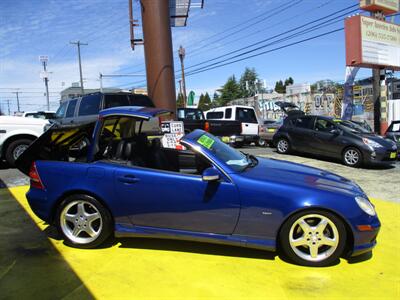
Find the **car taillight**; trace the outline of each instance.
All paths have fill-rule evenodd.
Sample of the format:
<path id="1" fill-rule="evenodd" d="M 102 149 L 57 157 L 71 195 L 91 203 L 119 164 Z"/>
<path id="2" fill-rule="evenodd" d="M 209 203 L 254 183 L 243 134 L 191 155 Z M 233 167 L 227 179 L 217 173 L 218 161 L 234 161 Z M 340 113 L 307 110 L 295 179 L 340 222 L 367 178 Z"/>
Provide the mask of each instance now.
<path id="1" fill-rule="evenodd" d="M 44 190 L 45 189 L 43 184 L 41 180 L 38 172 L 36 166 L 35 162 L 34 161 L 31 165 L 28 176 L 29 176 L 30 180 L 30 185 L 35 188 Z"/>
<path id="2" fill-rule="evenodd" d="M 204 127 L 204 131 L 209 132 L 210 128 L 210 126 L 209 122 L 205 122 Z"/>

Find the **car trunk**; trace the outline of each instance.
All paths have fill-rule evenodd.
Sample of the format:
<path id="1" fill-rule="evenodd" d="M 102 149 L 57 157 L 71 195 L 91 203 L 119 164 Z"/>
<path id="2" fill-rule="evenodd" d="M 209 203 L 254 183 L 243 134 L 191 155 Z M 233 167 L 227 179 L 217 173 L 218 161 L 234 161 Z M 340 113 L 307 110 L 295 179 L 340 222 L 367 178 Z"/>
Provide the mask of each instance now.
<path id="1" fill-rule="evenodd" d="M 15 164 L 18 169 L 28 176 L 30 167 L 34 161 L 39 160 L 79 161 L 86 161 L 87 153 L 95 124 L 95 122 L 79 125 L 61 125 L 55 124 L 32 143 L 19 157 L 16 161 Z"/>

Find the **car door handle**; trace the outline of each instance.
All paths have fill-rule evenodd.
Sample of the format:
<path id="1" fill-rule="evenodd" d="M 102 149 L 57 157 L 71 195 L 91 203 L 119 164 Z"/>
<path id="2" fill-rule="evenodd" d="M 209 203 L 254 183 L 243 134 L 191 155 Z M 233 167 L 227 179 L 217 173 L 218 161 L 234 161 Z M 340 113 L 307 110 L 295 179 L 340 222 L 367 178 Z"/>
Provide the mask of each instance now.
<path id="1" fill-rule="evenodd" d="M 137 183 L 139 180 L 140 179 L 136 177 L 131 175 L 123 175 L 125 176 L 121 176 L 117 177 L 117 180 L 123 183 L 132 184 Z"/>
<path id="2" fill-rule="evenodd" d="M 247 127 L 250 125 L 246 124 L 244 125 Z"/>

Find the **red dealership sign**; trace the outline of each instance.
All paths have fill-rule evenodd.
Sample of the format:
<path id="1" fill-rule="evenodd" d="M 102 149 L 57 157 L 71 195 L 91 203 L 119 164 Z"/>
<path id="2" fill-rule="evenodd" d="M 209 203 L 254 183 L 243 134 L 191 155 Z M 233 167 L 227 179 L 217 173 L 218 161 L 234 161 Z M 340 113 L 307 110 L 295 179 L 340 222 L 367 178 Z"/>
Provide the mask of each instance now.
<path id="1" fill-rule="evenodd" d="M 364 16 L 356 16 L 346 19 L 345 24 L 346 46 L 346 66 L 376 68 L 386 68 L 396 70 L 400 70 L 400 26 L 396 24 L 391 23 Z"/>

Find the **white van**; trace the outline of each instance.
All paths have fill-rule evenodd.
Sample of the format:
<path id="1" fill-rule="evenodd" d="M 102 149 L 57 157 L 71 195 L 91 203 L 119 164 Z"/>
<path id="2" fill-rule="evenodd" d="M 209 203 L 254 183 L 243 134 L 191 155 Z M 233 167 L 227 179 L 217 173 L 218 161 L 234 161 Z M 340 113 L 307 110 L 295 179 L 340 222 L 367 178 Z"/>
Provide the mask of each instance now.
<path id="1" fill-rule="evenodd" d="M 234 105 L 232 106 L 218 107 L 205 112 L 205 118 L 208 120 L 224 120 L 237 121 L 241 123 L 241 134 L 237 138 L 237 143 L 241 142 L 247 144 L 258 141 L 258 131 L 259 125 L 255 111 L 253 107 L 247 106 Z"/>

